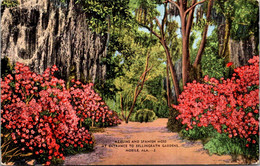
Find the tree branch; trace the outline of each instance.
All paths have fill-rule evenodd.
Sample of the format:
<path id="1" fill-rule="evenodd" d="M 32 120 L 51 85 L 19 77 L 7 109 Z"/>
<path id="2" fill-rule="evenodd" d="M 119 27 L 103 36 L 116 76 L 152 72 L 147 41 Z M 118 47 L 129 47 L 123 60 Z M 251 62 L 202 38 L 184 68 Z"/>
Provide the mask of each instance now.
<path id="1" fill-rule="evenodd" d="M 187 13 L 195 7 L 200 4 L 205 2 L 207 0 L 203 0 L 201 1 L 200 1 L 194 4 L 190 7 L 189 6 L 189 10 L 188 8 L 184 13 L 185 18 L 187 14 Z"/>
<path id="2" fill-rule="evenodd" d="M 129 113 L 125 120 L 126 120 L 126 123 L 128 123 L 128 119 L 129 119 L 131 114 L 133 110 L 137 99 L 139 95 L 143 88 L 145 81 L 147 81 L 146 77 L 147 73 L 151 70 L 152 66 L 148 69 L 150 55 L 149 51 L 147 54 L 146 63 L 145 69 L 143 73 L 138 82 L 141 82 L 141 85 L 140 83 L 138 84 L 137 85 L 134 92 L 134 97 L 133 102 L 129 111 Z"/>
<path id="3" fill-rule="evenodd" d="M 144 77 L 145 77 L 147 73 L 151 70 L 153 66 L 152 65 L 149 69 L 145 70 L 141 77 L 140 76 L 139 82 L 140 82 L 139 85 L 142 83 L 141 81 L 143 78 Z"/>
<path id="4" fill-rule="evenodd" d="M 160 40 L 161 40 L 161 37 L 154 31 L 149 27 L 148 26 L 138 22 L 139 25 L 147 29 L 153 34 Z"/>
<path id="5" fill-rule="evenodd" d="M 206 44 L 208 28 L 209 23 L 210 19 L 211 10 L 213 5 L 213 0 L 209 0 L 207 14 L 206 18 L 207 20 L 204 30 L 201 43 L 200 42 L 200 46 L 195 60 L 193 64 L 194 67 L 196 68 L 200 62 L 201 60 L 202 54 L 204 50 Z"/>
<path id="6" fill-rule="evenodd" d="M 186 26 L 186 35 L 188 39 L 189 39 L 191 28 L 193 21 L 193 17 L 194 7 L 189 14 L 189 15 Z M 192 0 L 192 4 L 193 6 L 196 2 L 196 0 Z"/>
<path id="7" fill-rule="evenodd" d="M 167 96 L 167 104 L 170 109 L 170 87 L 169 72 L 169 63 L 167 58 L 166 63 L 166 82 Z"/>
<path id="8" fill-rule="evenodd" d="M 180 12 L 180 6 L 175 2 L 171 0 L 166 1 L 169 2 L 175 5 L 178 9 Z"/>
<path id="9" fill-rule="evenodd" d="M 164 16 L 162 20 L 162 29 L 163 35 L 162 33 L 163 38 L 165 36 L 164 33 L 164 28 L 165 24 L 167 21 L 167 16 L 168 12 L 167 8 L 167 4 L 164 5 L 165 11 L 164 9 L 165 13 L 164 11 Z"/>
<path id="10" fill-rule="evenodd" d="M 161 35 L 160 40 L 165 40 L 164 37 L 163 27 L 162 26 L 159 21 L 158 18 L 155 17 L 154 19 L 156 22 L 156 23 L 160 30 Z M 163 22 L 163 21 L 162 20 L 162 22 Z"/>
<path id="11" fill-rule="evenodd" d="M 158 19 L 158 18 L 155 17 L 154 20 L 155 18 L 156 24 L 159 26 L 160 30 L 162 26 L 161 25 Z"/>
<path id="12" fill-rule="evenodd" d="M 123 110 L 124 112 L 123 103 L 123 98 L 121 92 L 120 95 L 120 100 L 121 112 L 123 119 L 126 120 L 125 116 Z"/>

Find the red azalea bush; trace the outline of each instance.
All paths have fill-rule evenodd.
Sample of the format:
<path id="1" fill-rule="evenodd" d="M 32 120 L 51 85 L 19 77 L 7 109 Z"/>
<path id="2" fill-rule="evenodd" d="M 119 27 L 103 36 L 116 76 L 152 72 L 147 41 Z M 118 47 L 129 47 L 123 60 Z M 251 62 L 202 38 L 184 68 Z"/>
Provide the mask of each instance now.
<path id="1" fill-rule="evenodd" d="M 85 85 L 83 84 L 79 81 L 72 80 L 71 82 L 72 86 L 71 85 L 70 91 L 74 108 L 77 112 L 77 114 L 80 119 L 82 125 L 88 128 L 89 126 L 93 126 L 104 127 L 116 125 L 121 123 L 121 121 L 116 113 L 108 108 L 102 100 L 102 98 L 91 88 L 93 88 L 93 84 L 89 84 Z"/>
<path id="2" fill-rule="evenodd" d="M 259 107 L 259 57 L 256 56 L 248 61 L 250 65 L 241 67 L 234 69 L 234 74 L 230 79 L 224 80 L 223 78 L 219 80 L 206 76 L 204 79 L 205 83 L 203 84 L 195 81 L 192 83 L 188 83 L 178 100 L 179 105 L 173 105 L 173 108 L 177 109 L 180 114 L 177 118 L 182 120 L 182 124 L 187 126 L 186 131 L 195 127 L 203 127 L 212 126 L 220 133 L 227 133 L 230 138 L 240 138 L 244 140 L 243 146 L 254 148 L 258 143 L 259 133 L 259 115 L 258 111 Z"/>
<path id="3" fill-rule="evenodd" d="M 15 67 L 15 75 L 8 74 L 1 82 L 1 118 L 1 123 L 2 133 L 11 135 L 14 144 L 24 153 L 34 153 L 29 157 L 37 159 L 40 163 L 44 162 L 48 165 L 58 160 L 64 160 L 64 155 L 73 154 L 78 152 L 87 151 L 93 148 L 93 141 L 91 135 L 86 128 L 80 126 L 80 119 L 86 118 L 86 116 L 82 117 L 78 111 L 80 106 L 78 102 L 85 103 L 84 108 L 93 108 L 91 113 L 104 110 L 104 103 L 100 101 L 102 99 L 90 88 L 91 85 L 81 85 L 84 90 L 74 87 L 74 89 L 66 90 L 64 81 L 55 77 L 54 76 L 54 72 L 58 70 L 56 66 L 49 68 L 41 75 L 30 71 L 28 67 L 18 62 Z M 110 117 L 110 119 L 103 119 L 108 121 L 108 123 L 114 123 L 119 121 L 117 117 Z M 90 101 L 97 101 L 95 102 L 82 102 L 87 99 Z M 99 115 L 98 113 L 94 113 L 94 115 Z M 84 99 L 80 97 L 84 95 Z M 83 101 L 75 101 L 79 99 Z M 110 114 L 111 111 L 106 111 Z M 111 122 L 111 119 L 116 120 Z M 75 95 L 77 91 L 80 92 Z"/>

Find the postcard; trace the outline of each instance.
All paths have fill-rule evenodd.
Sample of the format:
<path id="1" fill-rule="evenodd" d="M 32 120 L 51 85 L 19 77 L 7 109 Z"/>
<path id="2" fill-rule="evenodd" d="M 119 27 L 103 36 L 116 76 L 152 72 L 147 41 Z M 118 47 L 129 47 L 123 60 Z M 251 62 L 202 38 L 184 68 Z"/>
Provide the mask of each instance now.
<path id="1" fill-rule="evenodd" d="M 259 0 L 230 0 L 226 1 L 208 0 L 113 0 L 1 0 L 1 165 L 196 165 L 259 164 Z"/>

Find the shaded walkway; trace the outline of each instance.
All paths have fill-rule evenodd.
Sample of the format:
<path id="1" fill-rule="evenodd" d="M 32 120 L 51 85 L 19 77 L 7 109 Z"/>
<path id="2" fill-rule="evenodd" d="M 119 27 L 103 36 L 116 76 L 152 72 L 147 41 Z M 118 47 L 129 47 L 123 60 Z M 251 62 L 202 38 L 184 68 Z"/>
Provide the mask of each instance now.
<path id="1" fill-rule="evenodd" d="M 96 142 L 95 151 L 87 154 L 81 154 L 70 156 L 65 159 L 65 165 L 70 165 L 134 165 L 138 164 L 142 165 L 157 164 L 240 164 L 238 163 L 231 163 L 231 156 L 220 156 L 214 155 L 210 156 L 207 151 L 203 149 L 203 145 L 199 142 L 182 141 L 177 133 L 172 133 L 167 130 L 166 125 L 168 120 L 165 118 L 160 118 L 152 122 L 146 123 L 130 122 L 127 124 L 124 123 L 118 126 L 110 128 L 106 128 L 104 133 L 94 133 Z M 134 147 L 130 146 L 131 143 Z"/>

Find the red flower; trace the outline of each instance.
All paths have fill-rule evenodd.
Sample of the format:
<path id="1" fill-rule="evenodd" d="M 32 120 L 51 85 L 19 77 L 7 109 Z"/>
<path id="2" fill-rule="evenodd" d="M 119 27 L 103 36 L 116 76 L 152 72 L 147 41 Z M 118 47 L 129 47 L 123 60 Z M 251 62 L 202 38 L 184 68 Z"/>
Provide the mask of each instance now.
<path id="1" fill-rule="evenodd" d="M 1 103 L 2 107 L 1 112 L 1 124 L 4 128 L 4 130 L 13 130 L 12 138 L 15 143 L 19 143 L 22 151 L 26 151 L 28 148 L 37 155 L 47 155 L 45 161 L 47 165 L 51 164 L 51 160 L 54 155 L 64 160 L 63 153 L 65 149 L 59 147 L 67 147 L 70 145 L 79 146 L 82 148 L 86 148 L 87 144 L 92 144 L 94 143 L 91 136 L 85 128 L 78 128 L 78 122 L 85 119 L 93 116 L 98 122 L 103 117 L 103 122 L 112 125 L 120 123 L 118 116 L 108 108 L 101 98 L 93 89 L 93 84 L 87 84 L 85 85 L 79 81 L 71 80 L 72 86 L 76 84 L 75 88 L 67 89 L 66 88 L 64 80 L 60 80 L 52 74 L 59 69 L 54 65 L 51 69 L 47 68 L 45 72 L 41 75 L 30 71 L 29 67 L 22 65 L 24 64 L 17 63 L 15 69 L 16 71 L 15 78 L 10 75 L 1 80 Z M 15 87 L 13 88 L 10 83 L 14 83 Z M 49 112 L 46 114 L 41 114 L 44 112 Z M 80 142 L 86 142 L 83 144 Z"/>
<path id="2" fill-rule="evenodd" d="M 226 67 L 229 67 L 233 65 L 233 62 L 230 62 L 226 64 Z"/>
<path id="3" fill-rule="evenodd" d="M 212 125 L 218 133 L 229 133 L 229 137 L 232 139 L 239 136 L 243 139 L 252 138 L 253 134 L 258 138 L 258 125 L 259 121 L 256 115 L 259 111 L 255 108 L 259 108 L 259 89 L 253 87 L 259 87 L 259 57 L 256 56 L 248 61 L 251 65 L 236 68 L 232 77 L 227 79 L 223 78 L 219 80 L 205 76 L 204 81 L 206 83 L 198 83 L 195 81 L 186 85 L 178 100 L 179 104 L 177 105 L 173 105 L 171 106 L 180 112 L 176 119 L 180 119 L 183 124 L 187 125 L 186 131 L 196 126 L 199 127 Z M 229 62 L 226 67 L 233 65 L 233 62 Z M 252 112 L 247 112 L 247 108 L 251 108 Z M 225 129 L 221 126 L 227 127 Z"/>

